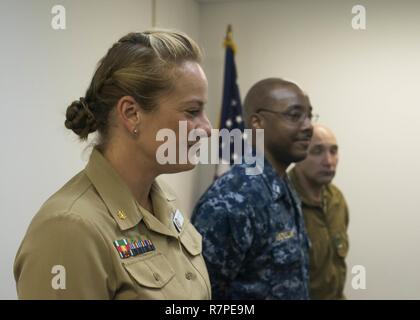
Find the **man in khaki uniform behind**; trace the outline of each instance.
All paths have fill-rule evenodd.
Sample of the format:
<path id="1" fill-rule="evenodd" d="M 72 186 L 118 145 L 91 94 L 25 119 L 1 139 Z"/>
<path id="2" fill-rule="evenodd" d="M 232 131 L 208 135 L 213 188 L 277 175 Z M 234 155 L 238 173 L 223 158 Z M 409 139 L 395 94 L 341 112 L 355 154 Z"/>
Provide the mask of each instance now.
<path id="1" fill-rule="evenodd" d="M 344 288 L 346 276 L 346 266 L 345 259 L 349 249 L 347 230 L 349 219 L 348 208 L 344 197 L 338 188 L 331 182 L 335 175 L 338 159 L 338 146 L 334 134 L 326 126 L 314 125 L 314 132 L 306 159 L 296 164 L 289 174 L 290 179 L 301 199 L 306 228 L 311 241 L 310 258 L 310 291 L 311 299 L 344 299 Z"/>

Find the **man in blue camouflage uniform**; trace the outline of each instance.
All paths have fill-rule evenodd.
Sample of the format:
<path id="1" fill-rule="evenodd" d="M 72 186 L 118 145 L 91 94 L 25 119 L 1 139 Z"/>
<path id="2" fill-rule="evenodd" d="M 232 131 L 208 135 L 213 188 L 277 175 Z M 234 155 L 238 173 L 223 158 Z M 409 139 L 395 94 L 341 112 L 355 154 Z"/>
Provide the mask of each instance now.
<path id="1" fill-rule="evenodd" d="M 264 166 L 263 173 L 258 175 L 246 175 L 246 168 L 251 165 L 243 164 L 235 165 L 209 188 L 199 201 L 192 216 L 192 221 L 203 237 L 203 253 L 208 269 L 212 286 L 214 299 L 309 299 L 308 248 L 309 244 L 304 225 L 300 201 L 287 179 L 286 170 L 291 163 L 303 160 L 306 156 L 312 133 L 312 109 L 308 98 L 296 84 L 277 78 L 269 78 L 256 83 L 247 94 L 244 105 L 245 127 L 252 129 L 264 129 Z"/>

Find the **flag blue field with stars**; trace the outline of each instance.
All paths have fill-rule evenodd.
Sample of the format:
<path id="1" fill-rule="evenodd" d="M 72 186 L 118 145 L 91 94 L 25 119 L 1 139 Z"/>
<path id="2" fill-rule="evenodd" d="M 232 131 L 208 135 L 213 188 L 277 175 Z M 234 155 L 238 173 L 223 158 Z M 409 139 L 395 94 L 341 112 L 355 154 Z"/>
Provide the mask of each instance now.
<path id="1" fill-rule="evenodd" d="M 232 34 L 232 29 L 229 24 L 224 44 L 226 50 L 225 55 L 224 82 L 223 87 L 223 97 L 219 128 L 221 130 L 225 128 L 229 130 L 238 129 L 243 133 L 244 129 L 244 124 L 243 120 L 242 107 L 239 89 L 237 82 L 237 74 L 235 60 L 236 47 L 233 41 Z M 233 142 L 232 138 L 230 142 L 230 146 L 229 159 L 222 158 L 223 153 L 223 149 L 229 146 L 222 144 L 222 140 L 220 137 L 219 144 L 219 163 L 216 170 L 215 178 L 220 176 L 229 169 L 239 155 L 234 153 Z M 242 152 L 241 156 L 243 157 L 243 147 L 241 148 Z M 243 144 L 243 138 L 241 142 Z"/>

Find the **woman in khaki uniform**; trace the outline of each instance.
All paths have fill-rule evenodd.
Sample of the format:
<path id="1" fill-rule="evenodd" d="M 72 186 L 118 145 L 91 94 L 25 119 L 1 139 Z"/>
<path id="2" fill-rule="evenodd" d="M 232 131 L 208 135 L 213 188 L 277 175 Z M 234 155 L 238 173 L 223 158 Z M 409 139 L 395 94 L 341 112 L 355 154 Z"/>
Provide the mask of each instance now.
<path id="1" fill-rule="evenodd" d="M 99 64 L 84 98 L 74 101 L 67 109 L 65 126 L 75 132 L 83 140 L 92 132 L 98 131 L 98 141 L 85 168 L 68 182 L 45 203 L 32 221 L 16 256 L 14 271 L 19 299 L 211 299 L 208 274 L 201 253 L 201 236 L 177 207 L 175 196 L 156 178 L 161 174 L 178 172 L 192 169 L 194 164 L 159 164 L 156 155 L 160 142 L 155 138 L 159 129 L 166 128 L 178 133 L 179 121 L 186 121 L 188 131 L 201 128 L 209 136 L 211 127 L 203 109 L 207 96 L 207 80 L 199 63 L 201 55 L 198 46 L 185 34 L 168 31 L 150 31 L 128 34 L 113 45 Z"/>

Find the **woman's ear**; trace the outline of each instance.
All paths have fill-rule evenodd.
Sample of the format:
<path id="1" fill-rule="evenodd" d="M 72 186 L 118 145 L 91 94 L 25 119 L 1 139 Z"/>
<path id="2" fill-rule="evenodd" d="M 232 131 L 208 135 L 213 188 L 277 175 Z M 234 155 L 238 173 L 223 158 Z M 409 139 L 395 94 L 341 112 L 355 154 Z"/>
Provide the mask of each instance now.
<path id="1" fill-rule="evenodd" d="M 126 130 L 132 134 L 137 134 L 140 126 L 141 120 L 141 116 L 140 107 L 133 97 L 129 96 L 124 96 L 119 99 L 117 104 L 116 109 L 118 117 Z"/>

